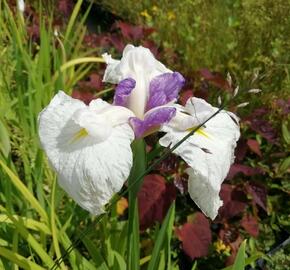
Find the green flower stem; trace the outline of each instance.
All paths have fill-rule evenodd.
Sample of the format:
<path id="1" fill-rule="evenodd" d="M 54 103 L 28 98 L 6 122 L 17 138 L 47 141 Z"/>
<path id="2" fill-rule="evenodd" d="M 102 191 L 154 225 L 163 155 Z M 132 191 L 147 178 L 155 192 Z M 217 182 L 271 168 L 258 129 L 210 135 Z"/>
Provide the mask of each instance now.
<path id="1" fill-rule="evenodd" d="M 137 184 L 132 187 L 129 191 L 129 216 L 128 225 L 127 260 L 127 266 L 129 270 L 138 270 L 140 267 L 139 261 L 140 261 L 139 235 L 139 223 L 138 206 L 137 195 L 140 188 L 143 182 L 143 178 L 139 180 Z M 146 168 L 146 156 L 145 143 L 143 139 L 138 139 L 140 140 L 136 140 L 132 143 L 133 157 L 133 165 L 130 176 L 128 180 L 128 184 L 129 186 L 136 181 L 136 180 L 142 173 Z"/>

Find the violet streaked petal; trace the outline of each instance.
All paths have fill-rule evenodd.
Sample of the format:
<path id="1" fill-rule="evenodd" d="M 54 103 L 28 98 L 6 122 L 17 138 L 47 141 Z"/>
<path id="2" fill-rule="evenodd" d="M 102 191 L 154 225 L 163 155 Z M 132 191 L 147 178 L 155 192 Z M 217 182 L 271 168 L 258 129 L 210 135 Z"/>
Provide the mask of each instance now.
<path id="1" fill-rule="evenodd" d="M 175 116 L 176 112 L 176 108 L 172 107 L 162 107 L 150 111 L 145 114 L 145 116 L 144 120 L 140 120 L 139 118 L 135 117 L 130 117 L 129 121 L 134 130 L 135 134 L 136 137 L 139 138 L 143 136 L 146 132 L 161 125 L 165 123 L 167 123 Z"/>
<path id="2" fill-rule="evenodd" d="M 157 76 L 152 79 L 150 83 L 149 90 L 149 99 L 147 105 L 147 110 L 149 110 L 155 107 L 167 104 L 169 102 L 177 98 L 180 90 L 183 86 L 185 82 L 184 78 L 181 74 L 177 72 L 172 72 L 174 73 L 165 73 Z"/>
<path id="3" fill-rule="evenodd" d="M 136 82 L 134 79 L 130 78 L 126 78 L 119 83 L 116 88 L 114 98 L 114 105 L 122 106 L 126 106 L 127 102 L 128 99 L 132 91 L 135 87 L 136 86 Z"/>

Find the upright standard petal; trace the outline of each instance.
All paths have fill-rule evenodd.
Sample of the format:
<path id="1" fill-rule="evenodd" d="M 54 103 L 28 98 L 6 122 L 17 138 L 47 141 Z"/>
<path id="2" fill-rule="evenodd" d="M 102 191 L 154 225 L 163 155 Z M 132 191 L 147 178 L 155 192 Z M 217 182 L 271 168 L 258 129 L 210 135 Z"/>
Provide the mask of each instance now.
<path id="1" fill-rule="evenodd" d="M 124 50 L 122 58 L 120 61 L 112 59 L 110 55 L 105 54 L 103 56 L 107 64 L 107 66 L 103 80 L 103 81 L 113 83 L 118 83 L 122 80 L 129 78 L 133 78 L 136 82 L 135 87 L 130 95 L 129 94 L 127 107 L 133 111 L 138 118 L 142 119 L 145 112 L 147 100 L 149 96 L 149 85 L 151 80 L 155 77 L 161 74 L 166 73 L 172 72 L 161 63 L 155 59 L 154 55 L 150 51 L 150 50 L 141 46 L 135 47 L 132 45 L 127 45 Z"/>
<path id="2" fill-rule="evenodd" d="M 155 107 L 164 105 L 172 101 L 176 101 L 177 98 L 180 90 L 184 85 L 185 81 L 184 77 L 178 72 L 175 72 L 171 73 L 165 73 L 157 76 L 152 79 L 150 83 L 149 90 L 149 98 L 147 104 L 147 110 L 149 110 Z"/>
<path id="3" fill-rule="evenodd" d="M 80 206 L 93 214 L 98 215 L 104 211 L 104 207 L 115 193 L 118 192 L 129 175 L 132 164 L 132 153 L 130 145 L 134 137 L 134 133 L 128 123 L 128 118 L 134 116 L 129 110 L 123 107 L 113 106 L 99 99 L 92 101 L 89 106 L 78 100 L 74 99 L 62 92 L 59 92 L 45 109 L 39 114 L 39 134 L 41 143 L 46 153 L 51 164 L 57 173 L 60 185 Z"/>
<path id="4" fill-rule="evenodd" d="M 233 121 L 232 116 L 227 111 L 222 111 L 210 120 L 192 136 L 190 137 L 173 152 L 182 157 L 189 166 L 187 172 L 189 175 L 188 188 L 190 196 L 206 215 L 213 219 L 215 218 L 222 203 L 219 197 L 220 188 L 222 183 L 225 178 L 234 159 L 234 150 L 237 141 L 240 135 L 239 128 L 236 121 Z M 169 124 L 164 126 L 162 130 L 168 133 L 159 140 L 160 144 L 166 147 L 177 143 L 194 128 L 210 117 L 218 109 L 205 102 L 203 99 L 193 98 L 187 101 L 185 108 L 178 106 L 178 112 Z"/>
<path id="5" fill-rule="evenodd" d="M 123 106 L 127 107 L 128 99 L 133 89 L 135 88 L 136 84 L 135 80 L 131 78 L 127 78 L 123 80 L 117 85 L 117 86 L 115 90 L 114 101 L 114 105 Z"/>

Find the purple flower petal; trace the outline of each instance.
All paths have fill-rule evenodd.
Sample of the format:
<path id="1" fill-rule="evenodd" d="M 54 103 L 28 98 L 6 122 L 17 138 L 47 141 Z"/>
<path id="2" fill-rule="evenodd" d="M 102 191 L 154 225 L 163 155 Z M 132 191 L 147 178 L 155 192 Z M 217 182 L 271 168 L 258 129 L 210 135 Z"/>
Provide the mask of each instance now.
<path id="1" fill-rule="evenodd" d="M 127 100 L 133 89 L 135 88 L 136 82 L 134 79 L 130 78 L 123 79 L 125 80 L 120 81 L 116 88 L 114 98 L 114 105 L 122 106 L 126 106 Z"/>
<path id="2" fill-rule="evenodd" d="M 147 110 L 149 110 L 155 107 L 167 104 L 169 102 L 177 98 L 180 90 L 183 86 L 185 82 L 184 78 L 181 74 L 177 72 L 172 72 L 174 73 L 164 73 L 153 78 L 150 83 L 149 90 L 149 99 L 147 105 Z"/>
<path id="3" fill-rule="evenodd" d="M 130 117 L 129 121 L 134 130 L 136 138 L 140 138 L 141 137 L 148 131 L 163 124 L 168 122 L 174 117 L 176 113 L 176 109 L 172 107 L 163 107 L 161 108 L 152 110 L 150 113 L 150 111 L 145 114 L 145 116 L 144 120 L 142 120 L 136 117 Z"/>

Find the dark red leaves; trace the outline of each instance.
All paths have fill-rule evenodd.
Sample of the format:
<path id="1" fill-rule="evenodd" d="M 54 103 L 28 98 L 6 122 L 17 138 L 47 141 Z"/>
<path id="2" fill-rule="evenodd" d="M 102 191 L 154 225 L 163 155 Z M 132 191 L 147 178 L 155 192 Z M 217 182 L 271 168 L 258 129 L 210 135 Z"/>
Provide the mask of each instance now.
<path id="1" fill-rule="evenodd" d="M 195 217 L 193 222 L 184 224 L 181 228 L 176 228 L 176 233 L 179 239 L 182 243 L 182 248 L 185 253 L 192 259 L 198 258 L 204 256 L 208 255 L 208 250 L 212 240 L 212 238 L 209 221 L 202 213 L 196 213 Z"/>
<path id="2" fill-rule="evenodd" d="M 253 200 L 254 203 L 258 205 L 262 208 L 267 212 L 267 190 L 265 186 L 259 183 L 249 183 L 246 187 L 248 193 L 252 196 Z"/>
<path id="3" fill-rule="evenodd" d="M 178 190 L 179 190 L 181 194 L 186 194 L 188 191 L 188 174 L 181 174 L 177 173 L 179 174 L 175 174 L 174 179 L 174 184 Z"/>
<path id="4" fill-rule="evenodd" d="M 253 139 L 248 139 L 247 142 L 247 144 L 252 152 L 256 153 L 257 155 L 261 157 L 262 155 L 261 151 L 260 150 L 260 146 L 258 142 L 259 141 L 257 141 Z"/>
<path id="5" fill-rule="evenodd" d="M 290 98 L 286 99 L 288 100 L 284 99 L 286 100 L 280 99 L 276 100 L 275 104 L 280 112 L 281 112 L 282 115 L 286 115 L 286 116 L 290 114 Z"/>
<path id="6" fill-rule="evenodd" d="M 96 91 L 101 89 L 103 85 L 102 83 L 102 79 L 100 75 L 95 73 L 92 73 L 89 77 L 89 79 L 84 81 L 79 81 L 78 84 L 81 89 L 85 91 L 92 91 L 96 92 Z"/>
<path id="7" fill-rule="evenodd" d="M 278 137 L 277 138 L 277 133 L 276 131 L 268 121 L 260 119 L 254 119 L 251 121 L 251 125 L 252 129 L 258 133 L 267 140 L 272 143 L 277 143 Z"/>
<path id="8" fill-rule="evenodd" d="M 215 86 L 219 88 L 224 90 L 231 91 L 231 88 L 228 82 L 220 73 L 216 72 L 212 72 L 207 69 L 204 68 L 199 70 L 200 74 L 203 78 L 211 83 Z"/>
<path id="9" fill-rule="evenodd" d="M 258 236 L 259 232 L 259 225 L 257 220 L 254 216 L 250 215 L 245 215 L 242 220 L 241 223 L 241 225 L 251 236 L 256 237 Z"/>
<path id="10" fill-rule="evenodd" d="M 71 0 L 59 0 L 58 3 L 58 11 L 62 13 L 65 16 L 69 16 L 71 13 L 74 7 L 74 2 Z"/>
<path id="11" fill-rule="evenodd" d="M 191 89 L 186 90 L 181 92 L 179 100 L 182 105 L 185 106 L 186 103 L 189 98 L 193 97 L 193 90 Z"/>
<path id="12" fill-rule="evenodd" d="M 157 221 L 162 222 L 171 204 L 176 197 L 176 189 L 174 185 L 170 183 L 166 183 L 165 179 L 162 176 L 155 174 L 145 176 L 143 184 L 138 194 L 138 202 L 140 221 L 140 226 L 141 230 L 145 230 L 147 228 L 151 226 Z"/>
<path id="13" fill-rule="evenodd" d="M 92 73 L 89 77 L 89 79 L 87 80 L 79 81 L 78 84 L 78 88 L 73 91 L 72 96 L 74 98 L 82 100 L 82 101 L 88 105 L 90 102 L 91 101 L 96 98 L 94 94 L 95 93 L 99 91 L 102 87 L 102 81 L 101 76 L 95 73 Z"/>
<path id="14" fill-rule="evenodd" d="M 227 179 L 231 180 L 232 179 L 239 173 L 241 173 L 246 176 L 251 176 L 259 174 L 263 174 L 263 170 L 259 168 L 253 168 L 249 166 L 240 164 L 233 164 L 231 167 L 227 177 Z"/>
<path id="15" fill-rule="evenodd" d="M 278 136 L 277 132 L 272 125 L 268 120 L 268 117 L 270 113 L 269 109 L 265 108 L 259 108 L 254 111 L 246 120 L 250 125 L 251 128 L 258 133 L 267 140 L 272 143 L 278 143 Z"/>
<path id="16" fill-rule="evenodd" d="M 148 28 L 140 26 L 136 26 L 123 22 L 120 21 L 116 23 L 116 27 L 120 29 L 123 36 L 125 38 L 128 40 L 133 41 L 131 40 L 136 41 L 148 36 L 149 35 L 153 32 L 156 31 L 152 28 Z"/>
<path id="17" fill-rule="evenodd" d="M 179 170 L 178 169 L 180 165 L 180 158 L 177 156 L 173 154 L 170 154 L 166 159 L 159 163 L 157 170 L 161 172 L 162 173 L 174 173 Z"/>
<path id="18" fill-rule="evenodd" d="M 223 205 L 219 210 L 219 214 L 218 218 L 223 219 L 228 219 L 237 215 L 238 215 L 243 212 L 246 206 L 246 195 L 243 191 L 238 189 L 231 185 L 225 184 L 223 184 L 221 189 L 220 196 L 223 201 Z"/>
<path id="19" fill-rule="evenodd" d="M 72 97 L 76 99 L 78 99 L 82 101 L 86 104 L 88 105 L 95 97 L 94 96 L 91 92 L 85 91 L 74 90 L 72 93 Z"/>
<path id="20" fill-rule="evenodd" d="M 236 156 L 235 160 L 237 161 L 241 161 L 245 158 L 248 148 L 247 142 L 243 139 L 242 138 L 238 141 L 237 146 L 235 150 L 235 158 Z"/>
<path id="21" fill-rule="evenodd" d="M 243 240 L 240 235 L 238 229 L 235 227 L 228 227 L 223 229 L 219 232 L 219 236 L 225 244 L 230 246 L 231 250 L 231 256 L 227 257 L 226 264 L 227 265 L 231 265 L 233 264 L 240 245 L 241 244 Z"/>

